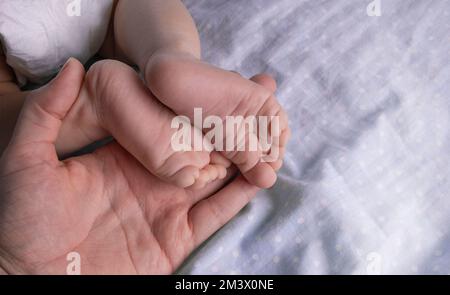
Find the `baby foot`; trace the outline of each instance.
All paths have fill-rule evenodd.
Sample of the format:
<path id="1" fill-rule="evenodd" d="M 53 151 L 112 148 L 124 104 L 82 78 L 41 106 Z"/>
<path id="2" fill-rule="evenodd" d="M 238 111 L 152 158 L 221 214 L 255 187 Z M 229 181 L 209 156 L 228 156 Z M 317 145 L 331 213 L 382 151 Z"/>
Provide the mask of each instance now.
<path id="1" fill-rule="evenodd" d="M 281 167 L 287 141 L 290 133 L 287 116 L 273 94 L 276 87 L 274 81 L 266 76 L 256 76 L 253 81 L 248 80 L 235 73 L 223 70 L 202 62 L 188 54 L 170 53 L 161 53 L 153 56 L 148 62 L 145 73 L 145 79 L 151 91 L 162 103 L 170 108 L 177 114 L 186 116 L 194 120 L 194 108 L 201 108 L 204 116 L 218 116 L 224 122 L 228 116 L 241 116 L 245 118 L 252 116 L 270 118 L 278 118 L 279 128 L 275 128 L 277 132 L 268 134 L 271 143 L 270 150 L 262 149 L 260 135 L 257 139 L 259 144 L 256 150 L 248 149 L 249 145 L 245 143 L 245 151 L 237 150 L 221 152 L 224 156 L 236 165 L 249 182 L 263 188 L 271 187 L 276 182 L 276 171 Z M 247 139 L 257 136 L 246 130 Z M 269 79 L 269 89 L 258 84 L 267 82 Z M 231 139 L 224 135 L 224 142 Z M 275 124 L 275 120 L 271 120 L 268 125 Z"/>
<path id="2" fill-rule="evenodd" d="M 81 94 L 91 101 L 101 125 L 129 152 L 136 158 L 152 173 L 162 179 L 183 188 L 191 187 L 196 188 L 201 188 L 212 181 L 225 178 L 230 162 L 218 153 L 212 153 L 205 151 L 175 151 L 171 146 L 171 139 L 177 131 L 171 128 L 171 123 L 175 115 L 171 110 L 164 106 L 155 98 L 144 84 L 135 71 L 126 65 L 116 61 L 101 61 L 92 66 L 87 74 Z M 201 131 L 192 127 L 191 135 L 203 137 Z"/>

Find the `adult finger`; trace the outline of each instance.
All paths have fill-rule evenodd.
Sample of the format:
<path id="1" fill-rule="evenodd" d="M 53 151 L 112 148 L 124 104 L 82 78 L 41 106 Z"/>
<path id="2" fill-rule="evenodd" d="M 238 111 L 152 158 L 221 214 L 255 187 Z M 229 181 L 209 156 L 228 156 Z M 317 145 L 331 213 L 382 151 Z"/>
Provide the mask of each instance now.
<path id="1" fill-rule="evenodd" d="M 263 86 L 267 89 L 271 91 L 271 92 L 275 92 L 277 89 L 277 84 L 276 82 L 270 75 L 266 74 L 262 73 L 264 74 L 259 74 L 252 77 L 250 80 Z"/>
<path id="2" fill-rule="evenodd" d="M 192 227 L 195 245 L 197 246 L 208 238 L 231 219 L 246 205 L 250 202 L 259 190 L 259 188 L 247 182 L 244 177 L 240 175 L 228 185 L 212 196 L 197 203 L 189 212 L 189 219 Z"/>
<path id="3" fill-rule="evenodd" d="M 35 91 L 31 92 L 26 99 L 20 115 L 17 122 L 15 130 L 8 149 L 14 151 L 27 155 L 28 165 L 38 164 L 38 162 L 57 158 L 55 150 L 54 143 L 57 138 L 62 122 L 64 118 L 77 98 L 83 81 L 84 73 L 84 68 L 77 60 L 70 58 L 66 63 L 56 78 L 45 86 Z"/>

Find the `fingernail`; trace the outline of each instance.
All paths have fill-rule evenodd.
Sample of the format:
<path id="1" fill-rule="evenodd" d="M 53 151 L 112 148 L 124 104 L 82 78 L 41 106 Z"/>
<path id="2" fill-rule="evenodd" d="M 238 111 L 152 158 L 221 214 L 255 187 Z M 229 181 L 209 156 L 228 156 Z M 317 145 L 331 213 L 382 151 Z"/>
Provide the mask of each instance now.
<path id="1" fill-rule="evenodd" d="M 70 57 L 63 66 L 60 71 L 61 72 L 63 72 L 67 67 L 69 63 L 70 65 L 70 63 L 73 59 L 74 58 Z"/>

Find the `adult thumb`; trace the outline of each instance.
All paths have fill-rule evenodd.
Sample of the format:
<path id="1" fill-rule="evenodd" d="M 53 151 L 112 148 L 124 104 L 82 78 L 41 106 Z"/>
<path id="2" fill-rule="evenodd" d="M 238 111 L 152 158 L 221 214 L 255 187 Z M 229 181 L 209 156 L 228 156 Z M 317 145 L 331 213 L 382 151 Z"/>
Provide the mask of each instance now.
<path id="1" fill-rule="evenodd" d="M 84 67 L 76 59 L 70 58 L 66 63 L 57 76 L 51 82 L 39 89 L 30 93 L 26 99 L 17 123 L 9 148 L 13 150 L 20 150 L 22 154 L 28 155 L 27 160 L 34 159 L 33 161 L 44 161 L 48 160 L 48 156 L 57 159 L 54 144 L 56 140 L 64 118 L 78 97 L 84 78 Z"/>

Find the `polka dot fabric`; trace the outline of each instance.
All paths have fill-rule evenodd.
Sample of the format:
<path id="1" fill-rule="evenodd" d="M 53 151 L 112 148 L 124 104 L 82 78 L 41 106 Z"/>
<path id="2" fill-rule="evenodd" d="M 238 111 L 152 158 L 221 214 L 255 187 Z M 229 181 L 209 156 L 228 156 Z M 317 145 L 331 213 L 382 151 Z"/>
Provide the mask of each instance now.
<path id="1" fill-rule="evenodd" d="M 450 0 L 432 1 L 381 0 L 381 16 L 370 17 L 365 10 L 372 0 L 307 1 L 303 0 L 186 0 L 201 32 L 205 59 L 224 68 L 238 71 L 247 76 L 266 71 L 275 77 L 279 85 L 277 95 L 289 114 L 293 135 L 278 182 L 272 190 L 262 192 L 235 218 L 199 249 L 181 269 L 180 273 L 203 274 L 450 274 L 450 14 Z"/>

